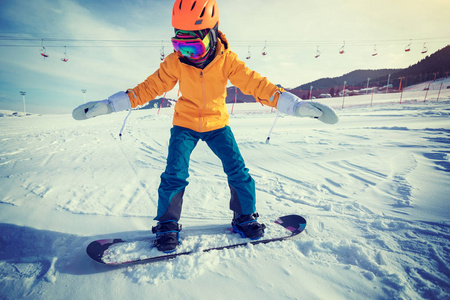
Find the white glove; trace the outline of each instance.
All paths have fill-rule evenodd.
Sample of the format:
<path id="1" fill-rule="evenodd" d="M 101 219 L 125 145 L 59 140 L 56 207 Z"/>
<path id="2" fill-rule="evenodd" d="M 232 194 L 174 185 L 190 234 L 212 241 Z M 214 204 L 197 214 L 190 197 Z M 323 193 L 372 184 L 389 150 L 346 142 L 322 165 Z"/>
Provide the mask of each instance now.
<path id="1" fill-rule="evenodd" d="M 334 124 L 338 122 L 339 118 L 333 109 L 323 104 L 316 102 L 308 101 L 304 101 L 299 98 L 293 94 L 285 91 L 279 95 L 277 106 L 278 110 L 283 113 L 299 117 L 308 117 L 315 118 L 325 123 L 330 124 Z"/>
<path id="2" fill-rule="evenodd" d="M 101 115 L 108 114 L 128 109 L 131 109 L 131 104 L 128 95 L 124 92 L 118 92 L 105 100 L 89 102 L 79 106 L 73 110 L 72 115 L 75 120 L 83 120 Z"/>

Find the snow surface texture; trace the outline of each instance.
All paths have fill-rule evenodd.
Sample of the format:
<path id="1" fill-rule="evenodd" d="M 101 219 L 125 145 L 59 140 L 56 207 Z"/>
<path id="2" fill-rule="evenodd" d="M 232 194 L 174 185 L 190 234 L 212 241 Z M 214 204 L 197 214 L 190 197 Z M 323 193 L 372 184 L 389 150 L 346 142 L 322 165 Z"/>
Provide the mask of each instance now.
<path id="1" fill-rule="evenodd" d="M 0 122 L 0 299 L 306 299 L 448 299 L 450 295 L 450 222 L 449 218 L 450 148 L 450 89 L 443 90 L 437 103 L 437 89 L 430 90 L 424 103 L 425 90 L 419 89 L 404 92 L 403 104 L 399 104 L 399 94 L 375 95 L 374 106 L 370 108 L 370 95 L 347 97 L 344 109 L 340 109 L 341 99 L 318 100 L 338 108 L 341 122 L 331 127 L 315 120 L 281 116 L 273 131 L 270 144 L 264 143 L 275 116 L 269 109 L 258 104 L 236 104 L 230 123 L 250 171 L 256 182 L 259 214 L 268 219 L 294 213 L 304 216 L 308 223 L 306 230 L 294 240 L 179 257 L 172 261 L 118 268 L 94 263 L 85 253 L 86 246 L 93 240 L 104 238 L 143 238 L 149 236 L 156 208 L 159 177 L 165 166 L 172 109 L 136 111 L 131 114 L 121 141 L 117 136 L 126 112 L 108 115 L 81 122 L 72 120 L 71 115 L 52 115 L 17 117 L 3 110 Z M 203 142 L 193 152 L 181 222 L 186 230 L 197 227 L 207 230 L 227 227 L 232 217 L 228 207 L 229 191 L 221 164 Z M 205 244 L 212 240 L 204 234 Z"/>
<path id="2" fill-rule="evenodd" d="M 169 253 L 174 254 L 192 252 L 200 252 L 206 249 L 221 247 L 231 245 L 242 244 L 250 240 L 243 240 L 239 234 L 234 233 L 232 228 L 223 226 L 222 228 L 218 227 L 209 228 L 206 231 L 203 227 L 198 227 L 193 230 L 190 228 L 184 230 L 181 236 L 181 243 L 174 252 Z M 103 263 L 116 264 L 165 255 L 152 246 L 154 241 L 154 237 L 150 238 L 133 240 L 112 245 L 106 250 L 102 258 Z M 265 232 L 263 240 L 291 236 L 292 232 L 277 224 L 272 220 L 258 219 L 266 225 Z"/>

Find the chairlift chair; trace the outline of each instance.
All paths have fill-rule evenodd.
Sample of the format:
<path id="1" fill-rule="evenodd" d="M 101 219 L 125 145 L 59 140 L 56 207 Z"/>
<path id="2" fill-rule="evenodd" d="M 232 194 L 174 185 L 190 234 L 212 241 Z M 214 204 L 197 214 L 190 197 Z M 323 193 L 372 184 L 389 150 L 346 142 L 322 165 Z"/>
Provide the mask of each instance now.
<path id="1" fill-rule="evenodd" d="M 372 56 L 374 56 L 378 55 L 378 53 L 376 47 L 376 43 L 374 46 L 374 53 L 373 51 Z"/>
<path id="2" fill-rule="evenodd" d="M 267 55 L 266 47 L 267 43 L 267 41 L 265 41 L 265 43 L 264 47 L 262 51 L 262 55 L 264 56 Z"/>
<path id="3" fill-rule="evenodd" d="M 405 47 L 405 52 L 409 52 L 411 49 L 411 47 L 412 39 L 411 39 L 409 44 Z"/>
<path id="4" fill-rule="evenodd" d="M 251 58 L 250 47 L 249 45 L 248 50 L 248 54 L 246 58 L 247 60 Z"/>
<path id="5" fill-rule="evenodd" d="M 421 52 L 423 54 L 427 53 L 428 50 L 426 46 L 426 41 L 423 45 L 423 48 Z"/>
<path id="6" fill-rule="evenodd" d="M 50 55 L 46 54 L 46 50 L 44 46 L 41 50 L 41 53 L 40 53 L 42 57 L 43 55 L 44 59 L 50 57 L 48 56 Z"/>
<path id="7" fill-rule="evenodd" d="M 162 40 L 162 45 L 160 49 L 160 60 L 163 61 L 165 57 L 164 51 L 164 47 L 163 42 Z"/>
<path id="8" fill-rule="evenodd" d="M 43 56 L 44 59 L 49 57 L 50 56 L 46 53 L 46 49 L 43 44 L 43 40 L 42 38 L 41 43 L 42 48 L 40 50 L 40 55 Z"/>
<path id="9" fill-rule="evenodd" d="M 340 49 L 339 52 L 340 54 L 344 54 L 345 52 L 344 47 L 345 49 L 345 41 L 344 39 L 343 45 Z"/>
<path id="10" fill-rule="evenodd" d="M 321 53 L 319 50 L 319 46 L 317 46 L 317 48 L 315 58 L 316 58 L 320 57 Z"/>
<path id="11" fill-rule="evenodd" d="M 68 58 L 66 48 L 66 46 L 64 46 L 65 50 L 64 53 L 64 57 L 62 58 L 61 59 L 62 62 L 68 62 Z"/>

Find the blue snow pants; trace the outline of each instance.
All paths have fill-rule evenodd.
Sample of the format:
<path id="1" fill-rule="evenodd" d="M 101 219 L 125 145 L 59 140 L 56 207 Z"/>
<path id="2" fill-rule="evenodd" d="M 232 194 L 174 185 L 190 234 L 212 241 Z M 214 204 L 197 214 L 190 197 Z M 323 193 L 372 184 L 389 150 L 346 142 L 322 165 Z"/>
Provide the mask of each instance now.
<path id="1" fill-rule="evenodd" d="M 199 140 L 206 142 L 209 147 L 222 161 L 223 169 L 227 176 L 231 194 L 230 209 L 238 214 L 251 214 L 256 211 L 255 204 L 256 200 L 255 195 L 255 183 L 248 171 L 245 165 L 230 127 L 226 126 L 223 128 L 213 131 L 200 133 L 183 127 L 175 126 L 171 129 L 171 136 L 169 144 L 167 163 L 165 171 L 161 176 L 161 182 L 158 191 L 158 204 L 157 215 L 154 219 L 161 222 L 171 220 L 178 221 L 180 218 L 182 207 L 185 188 L 188 184 L 187 179 L 189 175 L 188 171 L 190 158 L 192 152 Z"/>

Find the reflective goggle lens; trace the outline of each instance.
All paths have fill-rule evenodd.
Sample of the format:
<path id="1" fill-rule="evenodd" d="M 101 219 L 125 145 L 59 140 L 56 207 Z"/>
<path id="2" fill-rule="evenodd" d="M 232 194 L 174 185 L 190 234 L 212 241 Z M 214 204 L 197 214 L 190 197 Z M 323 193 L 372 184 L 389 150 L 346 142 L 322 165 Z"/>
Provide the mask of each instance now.
<path id="1" fill-rule="evenodd" d="M 192 39 L 186 39 L 172 38 L 172 43 L 175 51 L 179 52 L 184 56 L 190 58 L 196 59 L 200 58 L 205 55 L 210 42 L 209 35 L 206 35 L 202 41 L 200 38 Z"/>

